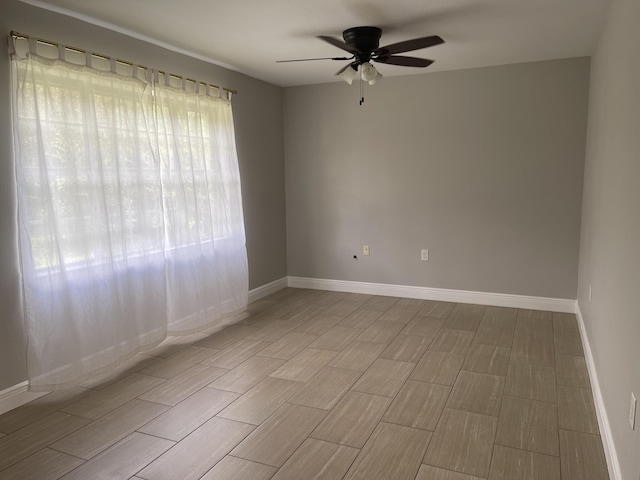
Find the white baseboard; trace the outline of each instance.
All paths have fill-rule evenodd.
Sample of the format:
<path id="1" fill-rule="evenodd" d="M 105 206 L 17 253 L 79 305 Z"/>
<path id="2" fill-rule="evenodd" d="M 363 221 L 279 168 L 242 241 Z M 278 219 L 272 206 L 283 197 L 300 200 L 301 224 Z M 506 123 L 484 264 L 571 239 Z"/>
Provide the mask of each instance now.
<path id="1" fill-rule="evenodd" d="M 260 299 L 287 287 L 288 285 L 287 277 L 283 277 L 281 278 L 261 286 L 249 291 L 248 298 L 249 303 Z"/>
<path id="2" fill-rule="evenodd" d="M 576 313 L 585 356 L 586 363 L 591 383 L 593 397 L 603 446 L 609 472 L 610 480 L 622 480 L 622 476 L 615 446 L 599 383 L 595 364 L 581 311 L 578 303 L 576 301 Z"/>
<path id="3" fill-rule="evenodd" d="M 2 414 L 45 395 L 50 392 L 32 392 L 27 390 L 28 386 L 28 382 L 26 381 L 8 388 L 0 392 L 0 414 Z"/>
<path id="4" fill-rule="evenodd" d="M 432 300 L 486 305 L 570 313 L 575 313 L 576 300 L 564 299 L 506 294 L 455 290 L 425 287 L 395 285 L 348 281 L 295 277 L 289 276 L 288 281 L 288 287 L 315 289 L 344 292 Z"/>

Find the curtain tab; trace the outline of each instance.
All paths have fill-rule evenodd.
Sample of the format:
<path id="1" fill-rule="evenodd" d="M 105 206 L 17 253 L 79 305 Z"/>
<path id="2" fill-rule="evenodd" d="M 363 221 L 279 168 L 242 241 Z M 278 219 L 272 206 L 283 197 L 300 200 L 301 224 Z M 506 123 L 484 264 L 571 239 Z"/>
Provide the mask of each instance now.
<path id="1" fill-rule="evenodd" d="M 29 49 L 29 53 L 32 54 L 37 54 L 37 40 L 34 38 L 29 38 L 28 41 Z"/>
<path id="2" fill-rule="evenodd" d="M 28 57 L 29 53 L 29 43 L 26 38 L 16 37 L 10 35 L 8 38 L 9 50 L 9 54 L 19 59 L 23 59 Z"/>

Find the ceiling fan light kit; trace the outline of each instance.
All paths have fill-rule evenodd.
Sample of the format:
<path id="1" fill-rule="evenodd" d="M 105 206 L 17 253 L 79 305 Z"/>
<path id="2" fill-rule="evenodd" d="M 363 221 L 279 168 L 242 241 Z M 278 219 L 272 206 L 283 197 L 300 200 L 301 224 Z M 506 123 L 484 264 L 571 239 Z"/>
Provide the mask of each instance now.
<path id="1" fill-rule="evenodd" d="M 345 57 L 321 58 L 335 60 L 348 60 L 352 62 L 335 73 L 351 85 L 360 68 L 361 80 L 373 85 L 382 76 L 371 62 L 376 62 L 399 66 L 423 68 L 432 64 L 433 60 L 416 57 L 402 56 L 397 54 L 421 49 L 443 44 L 444 40 L 437 35 L 412 39 L 380 47 L 379 42 L 383 31 L 379 27 L 363 26 L 350 28 L 343 32 L 343 41 L 330 36 L 317 36 L 322 40 L 351 54 L 351 57 Z M 283 62 L 290 62 L 322 59 L 287 60 Z M 360 102 L 361 106 L 365 99 L 361 98 Z"/>
<path id="2" fill-rule="evenodd" d="M 335 74 L 340 77 L 347 83 L 351 85 L 353 81 L 357 74 L 358 70 L 357 66 L 351 65 L 351 64 L 346 67 L 348 68 L 340 69 L 342 70 Z"/>
<path id="3" fill-rule="evenodd" d="M 376 83 L 377 79 L 381 78 L 382 76 L 375 68 L 371 63 L 367 62 L 362 65 L 361 69 L 362 80 L 363 80 L 369 83 L 370 86 Z"/>

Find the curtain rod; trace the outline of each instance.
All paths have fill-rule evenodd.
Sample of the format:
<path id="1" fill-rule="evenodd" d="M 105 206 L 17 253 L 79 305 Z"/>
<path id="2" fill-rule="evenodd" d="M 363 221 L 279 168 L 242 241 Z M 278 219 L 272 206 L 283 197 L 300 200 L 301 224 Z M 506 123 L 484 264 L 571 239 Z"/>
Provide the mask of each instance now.
<path id="1" fill-rule="evenodd" d="M 115 59 L 115 61 L 128 66 L 133 66 L 135 65 L 131 62 L 119 59 L 106 55 L 92 52 L 88 52 L 92 55 L 109 60 Z M 184 78 L 188 81 L 196 83 L 199 81 L 189 78 L 180 75 L 169 73 L 161 70 L 157 70 L 158 73 L 176 78 Z M 33 38 L 28 35 L 11 30 L 9 35 L 15 38 L 21 38 L 28 39 Z M 213 84 L 207 84 L 208 86 L 224 90 L 234 95 L 238 94 L 238 90 L 231 89 Z M 37 42 L 54 46 L 59 47 L 60 43 L 38 38 L 34 38 Z M 63 45 L 65 48 L 82 53 L 87 53 L 87 50 L 71 46 Z M 150 68 L 144 65 L 136 65 L 140 68 L 147 70 L 151 70 Z"/>

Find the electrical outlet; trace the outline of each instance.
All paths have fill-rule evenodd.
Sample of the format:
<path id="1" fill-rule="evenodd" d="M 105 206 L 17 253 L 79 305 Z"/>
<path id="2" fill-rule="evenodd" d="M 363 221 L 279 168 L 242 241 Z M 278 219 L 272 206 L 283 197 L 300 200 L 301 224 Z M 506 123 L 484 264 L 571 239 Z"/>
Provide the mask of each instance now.
<path id="1" fill-rule="evenodd" d="M 370 246 L 368 245 L 364 245 L 363 248 L 363 255 L 365 256 L 369 256 L 370 254 Z"/>
<path id="2" fill-rule="evenodd" d="M 590 303 L 592 300 L 592 287 L 590 283 L 589 285 L 588 294 L 588 299 Z"/>
<path id="3" fill-rule="evenodd" d="M 631 394 L 631 398 L 629 410 L 629 422 L 632 430 L 635 430 L 635 423 L 636 407 L 637 401 L 635 396 L 633 392 Z"/>
<path id="4" fill-rule="evenodd" d="M 428 261 L 429 259 L 429 253 L 428 249 L 425 249 L 421 250 L 421 260 L 424 261 Z"/>

